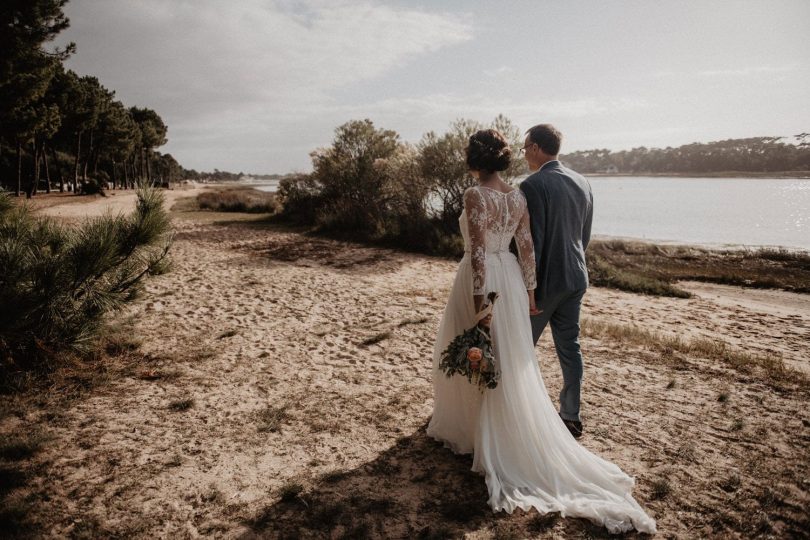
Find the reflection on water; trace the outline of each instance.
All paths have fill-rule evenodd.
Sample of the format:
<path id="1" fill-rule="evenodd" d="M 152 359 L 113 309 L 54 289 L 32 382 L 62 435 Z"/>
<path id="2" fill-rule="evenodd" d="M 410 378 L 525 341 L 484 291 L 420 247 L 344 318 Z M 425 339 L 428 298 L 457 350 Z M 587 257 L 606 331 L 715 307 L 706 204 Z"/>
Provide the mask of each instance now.
<path id="1" fill-rule="evenodd" d="M 695 244 L 724 245 L 780 246 L 810 249 L 810 179 L 690 178 L 658 177 L 591 177 L 590 181 L 595 197 L 594 235 L 615 236 Z M 276 191 L 277 182 L 254 186 L 265 191 Z"/>

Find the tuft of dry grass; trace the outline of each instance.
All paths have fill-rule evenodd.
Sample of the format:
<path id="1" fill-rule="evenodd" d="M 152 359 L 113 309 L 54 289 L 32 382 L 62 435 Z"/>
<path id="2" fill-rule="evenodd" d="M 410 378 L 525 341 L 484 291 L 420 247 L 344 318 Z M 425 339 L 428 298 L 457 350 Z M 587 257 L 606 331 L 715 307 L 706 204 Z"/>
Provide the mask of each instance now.
<path id="1" fill-rule="evenodd" d="M 660 478 L 653 481 L 652 486 L 652 499 L 661 499 L 665 498 L 671 494 L 672 490 L 672 486 L 670 481 L 666 478 Z"/>
<path id="2" fill-rule="evenodd" d="M 181 371 L 174 369 L 166 370 L 145 368 L 137 371 L 136 375 L 139 379 L 147 381 L 155 381 L 160 380 L 169 381 L 178 379 L 181 375 Z"/>
<path id="3" fill-rule="evenodd" d="M 137 351 L 141 347 L 143 340 L 129 332 L 117 332 L 106 336 L 104 343 L 105 352 L 111 356 L 119 356 Z"/>
<path id="4" fill-rule="evenodd" d="M 186 411 L 190 409 L 194 406 L 194 399 L 190 398 L 171 401 L 168 407 L 171 411 L 179 412 Z"/>
<path id="5" fill-rule="evenodd" d="M 232 329 L 224 331 L 217 336 L 217 339 L 223 339 L 235 336 L 238 334 L 238 330 Z"/>
<path id="6" fill-rule="evenodd" d="M 259 432 L 278 432 L 285 421 L 289 419 L 291 415 L 287 412 L 288 406 L 286 405 L 276 407 L 274 406 L 269 406 L 257 414 L 257 428 Z"/>
<path id="7" fill-rule="evenodd" d="M 738 473 L 731 473 L 728 477 L 720 481 L 719 485 L 724 491 L 728 492 L 732 492 L 736 491 L 740 488 L 741 484 L 741 479 Z"/>
<path id="8" fill-rule="evenodd" d="M 600 338 L 607 338 L 620 343 L 627 343 L 642 346 L 669 356 L 674 351 L 689 355 L 720 361 L 742 373 L 762 372 L 767 380 L 774 383 L 799 383 L 808 381 L 807 375 L 786 365 L 781 357 L 774 354 L 756 354 L 736 349 L 720 339 L 693 338 L 689 339 L 657 333 L 633 325 L 612 323 L 588 318 L 582 321 L 583 335 Z"/>
<path id="9" fill-rule="evenodd" d="M 283 485 L 279 491 L 279 497 L 282 502 L 291 502 L 299 498 L 304 491 L 304 486 L 300 481 L 293 480 Z"/>
<path id="10" fill-rule="evenodd" d="M 369 346 L 380 342 L 390 338 L 393 334 L 389 331 L 385 331 L 377 334 L 371 337 L 364 340 L 359 344 L 362 346 Z"/>
<path id="11" fill-rule="evenodd" d="M 427 317 L 418 317 L 416 318 L 411 318 L 402 320 L 398 325 L 400 328 L 405 326 L 422 324 L 431 320 Z"/>

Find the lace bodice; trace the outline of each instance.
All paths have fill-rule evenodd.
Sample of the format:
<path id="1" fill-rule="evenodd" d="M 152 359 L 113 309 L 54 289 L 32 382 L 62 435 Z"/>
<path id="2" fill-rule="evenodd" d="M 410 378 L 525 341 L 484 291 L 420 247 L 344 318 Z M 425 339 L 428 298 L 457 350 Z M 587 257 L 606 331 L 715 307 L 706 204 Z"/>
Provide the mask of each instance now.
<path id="1" fill-rule="evenodd" d="M 509 244 L 514 236 L 518 250 L 518 258 L 527 291 L 536 288 L 536 267 L 526 199 L 519 188 L 507 193 L 475 185 L 464 192 L 464 209 L 460 218 L 460 227 L 464 239 L 465 251 L 469 253 L 473 275 L 473 295 L 486 294 L 486 256 L 499 256 L 509 252 Z"/>

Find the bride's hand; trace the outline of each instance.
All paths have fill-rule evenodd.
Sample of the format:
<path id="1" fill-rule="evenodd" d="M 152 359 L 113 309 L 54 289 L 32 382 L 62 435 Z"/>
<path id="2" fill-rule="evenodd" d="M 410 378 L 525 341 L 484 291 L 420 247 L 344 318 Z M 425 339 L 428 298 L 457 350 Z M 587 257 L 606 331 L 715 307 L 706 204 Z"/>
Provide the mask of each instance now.
<path id="1" fill-rule="evenodd" d="M 542 311 L 537 309 L 536 304 L 535 296 L 534 294 L 534 290 L 528 290 L 529 308 L 529 314 L 532 316 L 538 315 L 542 313 Z"/>
<path id="2" fill-rule="evenodd" d="M 473 295 L 474 303 L 476 314 L 486 307 L 487 303 L 485 295 Z M 478 325 L 485 328 L 489 328 L 491 325 L 492 317 L 492 313 L 479 321 Z"/>
<path id="3" fill-rule="evenodd" d="M 482 327 L 488 329 L 491 327 L 492 318 L 492 314 L 490 314 L 480 320 L 478 324 Z"/>

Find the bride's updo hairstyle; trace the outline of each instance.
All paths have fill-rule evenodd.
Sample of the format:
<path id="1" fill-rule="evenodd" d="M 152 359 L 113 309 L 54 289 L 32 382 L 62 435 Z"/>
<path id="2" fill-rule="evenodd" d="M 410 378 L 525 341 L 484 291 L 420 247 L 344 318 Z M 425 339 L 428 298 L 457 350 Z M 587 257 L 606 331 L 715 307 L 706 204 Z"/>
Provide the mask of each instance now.
<path id="1" fill-rule="evenodd" d="M 478 131 L 470 137 L 468 146 L 465 148 L 467 165 L 470 170 L 485 171 L 490 173 L 505 170 L 509 167 L 512 153 L 508 143 L 502 134 L 498 131 L 494 129 L 486 129 Z"/>

